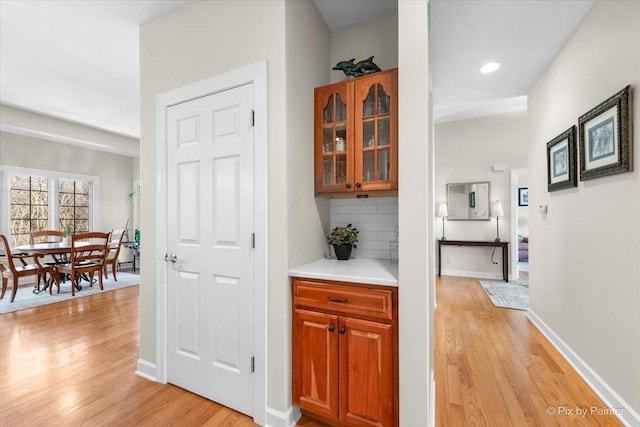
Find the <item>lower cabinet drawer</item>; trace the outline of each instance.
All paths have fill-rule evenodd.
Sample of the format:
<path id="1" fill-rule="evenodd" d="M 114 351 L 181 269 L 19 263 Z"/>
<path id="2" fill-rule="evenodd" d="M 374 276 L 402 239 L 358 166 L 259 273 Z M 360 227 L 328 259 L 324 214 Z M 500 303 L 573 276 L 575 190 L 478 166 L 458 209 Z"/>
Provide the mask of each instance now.
<path id="1" fill-rule="evenodd" d="M 384 289 L 376 289 L 356 287 L 351 285 L 344 286 L 336 283 L 326 283 L 294 278 L 293 283 L 294 305 L 336 311 L 341 313 L 371 317 L 392 321 L 392 291 Z"/>

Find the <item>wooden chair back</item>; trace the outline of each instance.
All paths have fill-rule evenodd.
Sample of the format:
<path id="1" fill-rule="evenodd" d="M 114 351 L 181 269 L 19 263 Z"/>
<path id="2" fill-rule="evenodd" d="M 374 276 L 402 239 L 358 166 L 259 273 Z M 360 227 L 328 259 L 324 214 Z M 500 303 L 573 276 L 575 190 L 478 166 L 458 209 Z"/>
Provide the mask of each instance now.
<path id="1" fill-rule="evenodd" d="M 16 266 L 14 263 L 14 259 L 11 253 L 11 249 L 7 239 L 5 235 L 0 235 L 0 239 L 3 243 L 3 247 L 2 264 L 5 265 L 7 270 L 16 273 Z"/>
<path id="2" fill-rule="evenodd" d="M 41 243 L 56 242 L 61 242 L 65 236 L 64 232 L 55 230 L 39 230 L 41 231 L 30 232 L 30 244 Z"/>
<path id="3" fill-rule="evenodd" d="M 9 277 L 13 282 L 13 286 L 11 300 L 13 302 L 17 293 L 19 278 L 26 276 L 38 276 L 38 289 L 39 291 L 40 276 L 48 273 L 53 281 L 54 278 L 57 281 L 54 268 L 50 266 L 44 266 L 39 263 L 37 256 L 26 254 L 12 254 L 10 246 L 5 235 L 0 235 L 0 241 L 4 249 L 4 255 L 0 265 L 0 275 L 2 278 L 2 286 L 0 295 L 0 299 L 3 298 L 7 288 Z M 28 258 L 33 258 L 34 263 L 28 263 L 24 260 Z M 20 261 L 19 265 L 16 264 L 16 260 Z"/>
<path id="4" fill-rule="evenodd" d="M 109 243 L 109 248 L 107 258 L 108 261 L 110 261 L 118 258 L 121 248 L 123 240 L 125 234 L 124 229 L 112 229 L 109 234 L 110 234 Z"/>
<path id="5" fill-rule="evenodd" d="M 68 264 L 62 264 L 57 266 L 57 271 L 69 276 L 71 280 L 71 284 L 72 296 L 74 296 L 77 283 L 81 275 L 88 274 L 89 278 L 90 286 L 92 286 L 94 274 L 98 272 L 98 277 L 100 289 L 103 290 L 102 272 L 108 250 L 109 238 L 109 233 L 97 232 L 87 232 L 72 235 L 70 258 Z"/>
<path id="6" fill-rule="evenodd" d="M 109 233 L 97 232 L 85 232 L 72 235 L 70 262 L 72 268 L 81 268 L 85 270 L 91 266 L 102 269 L 107 255 L 109 242 Z M 87 241 L 89 244 L 85 244 Z M 79 244 L 81 242 L 84 244 Z"/>

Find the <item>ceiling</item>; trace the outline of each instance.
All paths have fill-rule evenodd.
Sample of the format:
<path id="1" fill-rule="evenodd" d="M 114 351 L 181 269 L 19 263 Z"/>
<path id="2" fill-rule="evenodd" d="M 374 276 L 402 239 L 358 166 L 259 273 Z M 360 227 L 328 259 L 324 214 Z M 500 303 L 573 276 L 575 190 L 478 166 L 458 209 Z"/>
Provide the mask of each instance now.
<path id="1" fill-rule="evenodd" d="M 161 0 L 136 1 L 126 0 L 98 1 L 0 0 L 0 103 L 84 124 L 135 138 L 139 138 L 139 26 L 186 2 Z M 505 1 L 431 0 L 431 59 L 435 117 L 439 120 L 451 120 L 524 108 L 526 104 L 526 94 L 590 7 L 594 0 L 554 1 L 520 0 Z M 397 9 L 397 0 L 314 0 L 327 25 L 333 30 Z M 479 68 L 490 59 L 503 65 L 496 73 L 480 75 Z"/>
<path id="2" fill-rule="evenodd" d="M 139 99 L 140 95 L 139 74 L 139 26 L 163 14 L 185 2 L 168 0 L 152 1 L 120 1 L 0 0 L 0 103 L 6 104 L 103 129 L 139 139 Z"/>

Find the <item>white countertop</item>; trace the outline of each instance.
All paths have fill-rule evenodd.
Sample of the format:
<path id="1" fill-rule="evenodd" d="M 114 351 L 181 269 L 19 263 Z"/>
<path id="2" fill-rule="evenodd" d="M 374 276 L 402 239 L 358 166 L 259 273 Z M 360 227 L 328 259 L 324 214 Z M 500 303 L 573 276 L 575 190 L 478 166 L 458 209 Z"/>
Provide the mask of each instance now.
<path id="1" fill-rule="evenodd" d="M 289 269 L 289 275 L 302 278 L 331 280 L 336 281 L 391 286 L 398 286 L 398 264 L 392 264 L 387 260 L 360 258 L 352 259 L 345 261 L 333 259 L 322 259 Z"/>

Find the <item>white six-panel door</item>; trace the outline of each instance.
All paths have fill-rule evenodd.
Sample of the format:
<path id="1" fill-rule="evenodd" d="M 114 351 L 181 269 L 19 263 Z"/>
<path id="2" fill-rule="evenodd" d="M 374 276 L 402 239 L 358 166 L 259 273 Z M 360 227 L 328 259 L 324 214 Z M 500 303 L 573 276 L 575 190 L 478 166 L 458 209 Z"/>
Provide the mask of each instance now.
<path id="1" fill-rule="evenodd" d="M 253 377 L 252 373 L 254 309 L 254 251 L 251 244 L 254 227 L 253 127 L 251 121 L 253 105 L 253 86 L 249 84 L 169 107 L 167 111 L 167 244 L 169 255 L 175 254 L 175 262 L 167 262 L 167 378 L 169 382 L 251 416 L 253 408 Z"/>

